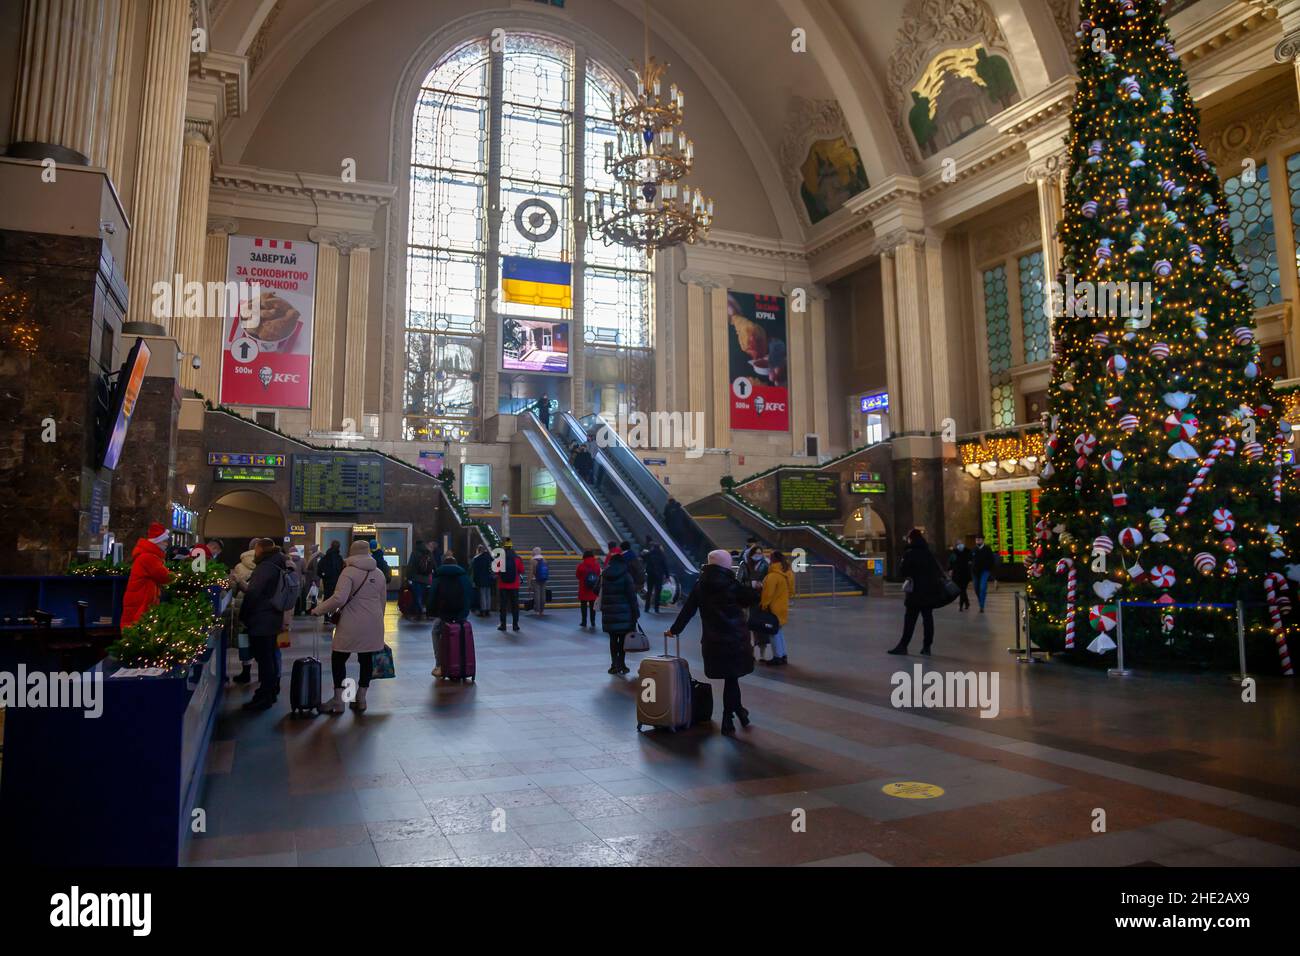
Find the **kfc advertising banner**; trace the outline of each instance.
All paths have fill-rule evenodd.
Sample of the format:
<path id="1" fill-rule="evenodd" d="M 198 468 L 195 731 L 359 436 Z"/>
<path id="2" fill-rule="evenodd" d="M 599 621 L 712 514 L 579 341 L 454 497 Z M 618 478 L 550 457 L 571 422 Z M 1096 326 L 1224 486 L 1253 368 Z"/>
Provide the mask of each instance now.
<path id="1" fill-rule="evenodd" d="M 313 243 L 242 236 L 230 236 L 225 309 L 220 399 L 222 404 L 290 408 L 309 408 L 317 246 Z"/>
<path id="2" fill-rule="evenodd" d="M 729 342 L 730 418 L 731 428 L 742 430 L 787 431 L 789 427 L 789 394 L 785 298 L 734 292 L 728 295 Z"/>

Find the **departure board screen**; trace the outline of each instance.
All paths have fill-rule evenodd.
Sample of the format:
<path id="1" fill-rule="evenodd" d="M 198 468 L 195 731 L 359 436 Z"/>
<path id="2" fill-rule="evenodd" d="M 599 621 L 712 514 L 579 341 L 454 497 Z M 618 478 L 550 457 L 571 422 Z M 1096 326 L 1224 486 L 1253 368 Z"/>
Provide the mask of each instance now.
<path id="1" fill-rule="evenodd" d="M 383 511 L 383 459 L 377 456 L 323 452 L 293 455 L 292 476 L 292 511 L 311 513 L 367 513 Z"/>
<path id="2" fill-rule="evenodd" d="M 840 515 L 839 490 L 839 478 L 834 475 L 800 474 L 782 474 L 778 479 L 778 511 L 781 518 L 791 520 L 820 520 L 836 518 Z"/>

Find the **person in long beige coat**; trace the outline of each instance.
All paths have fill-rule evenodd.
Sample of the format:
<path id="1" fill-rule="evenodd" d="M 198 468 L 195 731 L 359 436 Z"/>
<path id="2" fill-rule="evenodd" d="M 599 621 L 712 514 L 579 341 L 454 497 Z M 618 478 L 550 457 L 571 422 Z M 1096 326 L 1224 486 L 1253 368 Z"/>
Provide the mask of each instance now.
<path id="1" fill-rule="evenodd" d="M 254 549 L 250 548 L 241 555 L 240 559 L 231 570 L 230 574 L 233 584 L 232 612 L 233 630 L 229 640 L 238 644 L 238 653 L 242 671 L 232 679 L 235 683 L 246 684 L 251 683 L 252 655 L 247 638 L 239 642 L 241 628 L 239 615 L 248 583 L 256 566 Z"/>
<path id="2" fill-rule="evenodd" d="M 367 690 L 371 680 L 374 653 L 383 650 L 385 643 L 384 613 L 387 596 L 387 584 L 365 541 L 354 541 L 332 596 L 316 606 L 311 612 L 315 617 L 340 610 L 339 620 L 333 635 L 331 661 L 334 684 L 334 697 L 320 706 L 322 712 L 336 714 L 343 712 L 343 686 L 346 675 L 346 664 L 353 651 L 359 655 L 360 679 L 356 698 L 351 707 L 358 711 L 365 711 Z"/>

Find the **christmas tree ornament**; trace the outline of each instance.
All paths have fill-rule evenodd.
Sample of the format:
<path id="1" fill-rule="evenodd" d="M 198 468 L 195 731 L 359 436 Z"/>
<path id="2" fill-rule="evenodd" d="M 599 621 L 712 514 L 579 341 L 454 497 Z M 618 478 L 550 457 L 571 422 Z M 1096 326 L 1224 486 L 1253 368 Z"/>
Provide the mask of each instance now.
<path id="1" fill-rule="evenodd" d="M 1121 354 L 1116 354 L 1107 359 L 1107 370 L 1118 379 L 1123 379 L 1128 367 L 1127 359 Z"/>
<path id="2" fill-rule="evenodd" d="M 1088 150 L 1088 154 L 1086 162 L 1093 164 L 1099 163 L 1105 146 L 1101 140 L 1094 140 L 1089 145 Z"/>
<path id="3" fill-rule="evenodd" d="M 1239 326 L 1233 329 L 1233 339 L 1237 345 L 1245 346 L 1254 343 L 1255 339 L 1255 335 L 1253 330 L 1246 326 Z"/>
<path id="4" fill-rule="evenodd" d="M 1122 468 L 1124 461 L 1124 454 L 1116 448 L 1106 453 L 1102 461 L 1103 467 L 1108 471 L 1114 473 L 1118 472 Z"/>
<path id="5" fill-rule="evenodd" d="M 1264 453 L 1264 449 L 1261 443 L 1253 441 L 1244 444 L 1242 449 L 1243 455 L 1247 460 L 1255 461 L 1261 458 Z"/>
<path id="6" fill-rule="evenodd" d="M 1141 89 L 1136 77 L 1130 75 L 1125 77 L 1120 80 L 1119 85 L 1120 90 L 1128 96 L 1130 100 L 1139 100 L 1142 98 Z"/>
<path id="7" fill-rule="evenodd" d="M 1116 202 L 1116 207 L 1122 216 L 1127 217 L 1129 214 L 1129 200 L 1127 190 L 1122 188 L 1118 190 Z"/>
<path id="8" fill-rule="evenodd" d="M 1166 520 L 1163 516 L 1165 511 L 1159 508 L 1151 508 L 1147 512 L 1151 519 L 1148 523 L 1148 527 L 1152 534 L 1152 543 L 1165 543 L 1170 540 L 1168 536 L 1165 532 L 1167 525 Z"/>
<path id="9" fill-rule="evenodd" d="M 1135 0 L 1119 0 L 1119 6 L 1122 13 L 1127 17 L 1133 17 L 1137 15 Z"/>
<path id="10" fill-rule="evenodd" d="M 1221 545 L 1224 551 L 1228 552 L 1229 554 L 1233 553 L 1237 550 L 1238 546 L 1237 542 L 1231 537 L 1227 537 L 1222 540 Z"/>
<path id="11" fill-rule="evenodd" d="M 1160 109 L 1161 113 L 1165 115 L 1172 115 L 1174 111 L 1173 100 L 1173 91 L 1166 87 L 1161 89 L 1160 94 L 1160 100 L 1161 104 Z"/>
<path id="12" fill-rule="evenodd" d="M 1193 564 L 1197 571 L 1205 575 L 1211 574 L 1217 565 L 1216 557 L 1208 552 L 1198 552 L 1193 559 Z"/>
<path id="13" fill-rule="evenodd" d="M 1101 535 L 1094 539 L 1091 550 L 1095 553 L 1110 554 L 1114 548 L 1113 540 L 1109 536 Z"/>
<path id="14" fill-rule="evenodd" d="M 1289 676 L 1294 675 L 1286 639 L 1286 634 L 1282 619 L 1282 606 L 1280 599 L 1282 592 L 1288 588 L 1287 580 L 1280 572 L 1269 572 L 1264 579 L 1265 594 L 1270 617 L 1271 631 L 1278 649 L 1283 674 Z"/>
<path id="15" fill-rule="evenodd" d="M 1100 604 L 1089 607 L 1089 622 L 1093 629 L 1101 633 L 1108 633 L 1116 629 L 1118 621 L 1118 609 L 1116 605 L 1105 605 Z"/>
<path id="16" fill-rule="evenodd" d="M 1150 579 L 1153 586 L 1163 589 L 1169 589 L 1175 586 L 1177 582 L 1176 574 L 1172 567 L 1165 565 L 1158 565 L 1152 568 L 1150 575 Z"/>
<path id="17" fill-rule="evenodd" d="M 1127 569 L 1127 573 L 1130 579 L 1134 583 L 1141 583 L 1145 578 L 1147 574 L 1146 570 L 1138 562 Z"/>
<path id="18" fill-rule="evenodd" d="M 1196 398 L 1196 394 L 1183 391 L 1171 391 L 1162 394 L 1162 401 L 1169 407 L 1177 411 L 1181 411 L 1189 406 Z"/>
<path id="19" fill-rule="evenodd" d="M 1203 264 L 1204 260 L 1202 247 L 1198 244 L 1192 242 L 1189 246 L 1189 256 L 1192 262 L 1196 264 Z"/>
<path id="20" fill-rule="evenodd" d="M 1223 567 L 1225 575 L 1231 577 L 1235 577 L 1238 573 L 1238 566 L 1236 560 L 1230 557 L 1225 560 Z"/>
<path id="21" fill-rule="evenodd" d="M 1202 487 L 1210 471 L 1220 456 L 1231 457 L 1235 456 L 1236 444 L 1235 440 L 1226 438 L 1219 438 L 1214 444 L 1209 454 L 1199 467 L 1183 498 L 1173 514 L 1180 516 L 1186 513 L 1196 492 Z"/>
<path id="22" fill-rule="evenodd" d="M 1119 541 L 1121 546 L 1127 550 L 1133 550 L 1143 545 L 1144 537 L 1141 531 L 1136 528 L 1130 526 L 1124 528 L 1119 535 Z"/>
<path id="23" fill-rule="evenodd" d="M 1167 277 L 1172 273 L 1173 269 L 1172 263 L 1167 260 L 1159 260 L 1155 265 L 1155 272 L 1158 277 Z"/>
<path id="24" fill-rule="evenodd" d="M 1167 343 L 1161 342 L 1155 342 L 1148 349 L 1148 353 L 1154 358 L 1161 360 L 1167 359 L 1170 353 L 1170 347 Z"/>
<path id="25" fill-rule="evenodd" d="M 1175 603 L 1174 597 L 1167 593 L 1163 593 L 1156 600 L 1156 604 L 1161 606 L 1161 632 L 1166 635 L 1171 634 L 1174 629 L 1175 623 L 1171 605 Z"/>
<path id="26" fill-rule="evenodd" d="M 1104 602 L 1111 600 L 1123 587 L 1117 582 L 1109 580 L 1104 580 L 1093 583 L 1093 592 Z"/>
<path id="27" fill-rule="evenodd" d="M 1081 209 L 1082 213 L 1085 217 L 1090 219 L 1096 216 L 1098 209 L 1098 204 L 1096 200 L 1088 200 L 1083 203 Z"/>
<path id="28" fill-rule="evenodd" d="M 1106 261 L 1110 259 L 1112 252 L 1111 248 L 1113 241 L 1109 238 L 1102 238 L 1099 243 L 1095 255 L 1096 259 L 1100 261 Z"/>
<path id="29" fill-rule="evenodd" d="M 1276 558 L 1284 558 L 1285 554 L 1283 550 L 1284 544 L 1284 540 L 1280 533 L 1280 527 L 1275 524 L 1268 524 L 1265 529 L 1267 542 L 1272 549 L 1270 556 Z"/>
<path id="30" fill-rule="evenodd" d="M 1192 318 L 1191 323 L 1195 336 L 1200 340 L 1204 341 L 1208 339 L 1207 331 L 1208 321 L 1204 314 L 1198 311 L 1194 313 Z"/>
<path id="31" fill-rule="evenodd" d="M 1131 433 L 1136 430 L 1139 424 L 1139 420 L 1136 415 L 1130 413 L 1120 416 L 1117 424 L 1125 433 Z"/>
<path id="32" fill-rule="evenodd" d="M 1107 398 L 1105 402 L 1106 406 L 1113 411 L 1117 410 L 1123 405 L 1123 400 L 1121 396 L 1113 395 Z"/>
<path id="33" fill-rule="evenodd" d="M 1252 361 L 1247 362 L 1243 369 L 1243 373 L 1248 380 L 1253 380 L 1259 376 L 1259 368 L 1257 363 L 1252 360 Z"/>
<path id="34" fill-rule="evenodd" d="M 1119 508 L 1127 507 L 1128 501 L 1127 492 L 1122 488 L 1112 491 L 1111 497 L 1113 506 Z"/>
<path id="35" fill-rule="evenodd" d="M 1144 232 L 1140 229 L 1133 231 L 1130 237 L 1130 243 L 1129 254 L 1138 254 L 1144 252 L 1144 245 L 1146 237 Z"/>
<path id="36" fill-rule="evenodd" d="M 1143 158 L 1145 154 L 1145 143 L 1139 140 L 1129 142 L 1129 154 L 1130 160 L 1128 165 L 1132 168 L 1140 168 L 1145 166 L 1146 164 Z"/>
<path id="37" fill-rule="evenodd" d="M 1235 519 L 1231 511 L 1226 508 L 1220 508 L 1213 511 L 1212 515 L 1212 519 L 1215 530 L 1220 533 L 1228 533 L 1234 530 L 1236 524 Z"/>
<path id="38" fill-rule="evenodd" d="M 1161 189 L 1169 196 L 1175 199 L 1180 199 L 1184 192 L 1184 188 L 1172 179 L 1166 178 L 1160 182 Z"/>
<path id="39" fill-rule="evenodd" d="M 1097 332 L 1091 338 L 1091 342 L 1095 345 L 1101 347 L 1109 346 L 1111 344 L 1111 340 L 1109 334 L 1105 332 Z"/>
<path id="40" fill-rule="evenodd" d="M 1116 648 L 1116 643 L 1104 633 L 1094 638 L 1093 641 L 1088 644 L 1087 649 L 1092 652 L 1098 654 L 1103 654 Z"/>
<path id="41" fill-rule="evenodd" d="M 1067 573 L 1066 606 L 1066 619 L 1064 641 L 1065 649 L 1073 649 L 1075 644 L 1075 629 L 1077 590 L 1077 571 L 1073 558 L 1065 557 L 1058 561 L 1055 570 L 1057 574 Z"/>
<path id="42" fill-rule="evenodd" d="M 1079 456 L 1084 457 L 1090 456 L 1095 450 L 1097 445 L 1097 440 L 1095 435 L 1085 432 L 1077 436 L 1073 444 L 1074 449 Z"/>

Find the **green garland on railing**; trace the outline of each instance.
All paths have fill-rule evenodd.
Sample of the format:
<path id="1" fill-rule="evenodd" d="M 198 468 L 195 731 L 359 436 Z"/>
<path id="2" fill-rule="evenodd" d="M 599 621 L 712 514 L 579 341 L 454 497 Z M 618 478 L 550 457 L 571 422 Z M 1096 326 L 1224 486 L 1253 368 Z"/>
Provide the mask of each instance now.
<path id="1" fill-rule="evenodd" d="M 747 509 L 759 515 L 775 527 L 796 530 L 809 530 L 823 537 L 842 551 L 856 559 L 865 559 L 864 555 L 853 548 L 849 540 L 832 532 L 823 525 L 805 521 L 795 522 L 788 522 L 774 515 L 746 499 L 736 492 L 728 489 L 723 495 L 735 501 Z"/>

